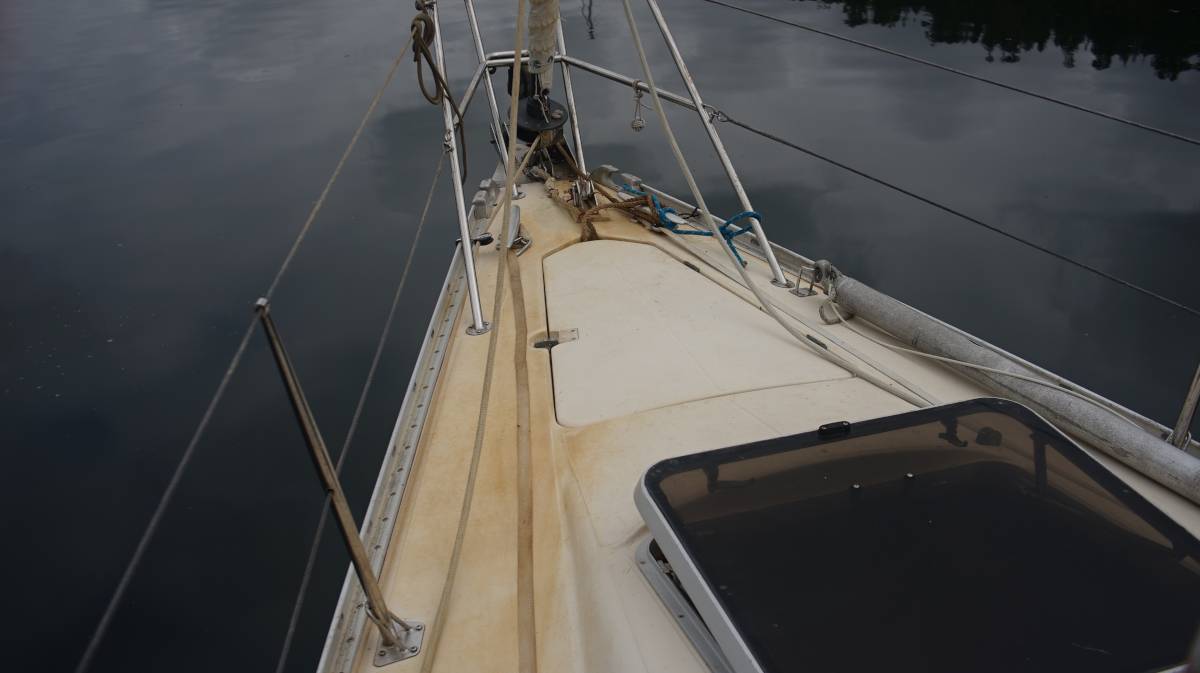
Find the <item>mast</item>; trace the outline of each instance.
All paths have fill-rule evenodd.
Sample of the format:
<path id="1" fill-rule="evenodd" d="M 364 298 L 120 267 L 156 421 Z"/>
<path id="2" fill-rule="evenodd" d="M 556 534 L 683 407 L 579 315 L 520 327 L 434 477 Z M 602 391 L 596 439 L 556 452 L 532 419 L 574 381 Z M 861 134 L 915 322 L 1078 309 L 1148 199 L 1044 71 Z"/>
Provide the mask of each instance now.
<path id="1" fill-rule="evenodd" d="M 530 0 L 529 11 L 529 28 L 528 32 L 530 57 L 528 71 L 538 77 L 538 94 L 545 96 L 551 91 L 553 83 L 553 58 L 557 43 L 559 16 L 559 0 Z"/>

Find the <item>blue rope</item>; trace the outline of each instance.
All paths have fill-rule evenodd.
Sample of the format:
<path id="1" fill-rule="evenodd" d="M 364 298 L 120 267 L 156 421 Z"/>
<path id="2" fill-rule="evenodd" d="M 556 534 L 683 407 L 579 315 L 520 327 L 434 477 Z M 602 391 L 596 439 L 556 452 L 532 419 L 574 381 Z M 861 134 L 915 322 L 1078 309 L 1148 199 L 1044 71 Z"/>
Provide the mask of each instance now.
<path id="1" fill-rule="evenodd" d="M 756 211 L 743 211 L 726 220 L 719 228 L 730 249 L 740 264 L 744 267 L 746 263 L 733 243 L 733 239 L 748 232 L 752 229 L 752 224 L 747 224 L 739 228 L 734 228 L 734 223 L 743 219 L 753 219 L 761 222 L 761 217 Z"/>
<path id="2" fill-rule="evenodd" d="M 667 217 L 668 214 L 678 214 L 676 210 L 663 206 L 657 197 L 623 183 L 620 187 L 622 191 L 637 196 L 648 196 L 657 216 L 659 226 L 679 235 L 713 236 L 712 232 L 705 230 L 679 229 L 678 224 Z M 743 211 L 724 221 L 719 227 L 719 231 L 736 258 L 743 267 L 747 264 L 733 244 L 733 239 L 748 232 L 752 229 L 752 224 L 747 224 L 741 227 L 735 227 L 734 223 L 744 219 L 752 219 L 761 221 L 761 216 L 756 211 Z"/>

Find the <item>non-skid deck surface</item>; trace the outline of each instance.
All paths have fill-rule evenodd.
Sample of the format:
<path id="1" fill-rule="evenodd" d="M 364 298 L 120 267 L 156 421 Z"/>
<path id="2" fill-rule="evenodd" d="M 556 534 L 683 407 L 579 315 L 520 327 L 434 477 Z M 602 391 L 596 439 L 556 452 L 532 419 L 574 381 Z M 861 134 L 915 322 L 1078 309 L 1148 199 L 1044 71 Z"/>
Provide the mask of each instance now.
<path id="1" fill-rule="evenodd" d="M 846 371 L 799 346 L 772 318 L 653 245 L 622 241 L 601 240 L 573 245 L 545 259 L 545 290 L 550 330 L 578 329 L 579 339 L 557 345 L 551 353 L 557 421 L 564 426 L 580 426 L 645 410 L 738 392 L 850 377 Z"/>
<path id="2" fill-rule="evenodd" d="M 491 307 L 498 255 L 493 246 L 478 249 L 478 272 L 486 317 L 498 316 L 495 367 L 477 482 L 457 578 L 440 629 L 441 647 L 379 670 L 370 663 L 379 636 L 370 631 L 349 636 L 362 644 L 353 670 L 363 673 L 506 673 L 519 671 L 518 587 L 518 499 L 514 348 L 526 348 L 532 469 L 534 602 L 537 670 L 545 673 L 703 673 L 708 670 L 637 568 L 633 549 L 646 534 L 631 497 L 639 475 L 651 464 L 671 456 L 809 430 L 832 420 L 853 420 L 889 414 L 911 408 L 899 398 L 816 357 L 791 339 L 704 259 L 723 254 L 712 240 L 697 241 L 698 255 L 615 214 L 595 225 L 603 240 L 580 243 L 581 226 L 538 185 L 529 184 L 521 204 L 523 226 L 535 243 L 519 260 L 529 343 L 516 344 L 511 299 L 506 289 L 502 308 Z M 489 337 L 465 335 L 469 313 L 464 311 L 454 330 L 381 575 L 389 606 L 401 616 L 428 622 L 436 615 L 459 518 L 476 429 Z M 856 348 L 867 350 L 947 401 L 979 396 L 980 391 L 945 369 L 879 349 L 838 325 L 827 329 Z M 800 298 L 767 284 L 766 265 L 752 258 L 749 270 L 784 312 L 815 325 L 820 297 Z M 547 349 L 532 346 L 547 330 L 579 329 L 579 339 Z M 1155 492 L 1158 505 L 1183 507 L 1174 496 L 1136 476 L 1130 480 L 1139 490 Z"/>

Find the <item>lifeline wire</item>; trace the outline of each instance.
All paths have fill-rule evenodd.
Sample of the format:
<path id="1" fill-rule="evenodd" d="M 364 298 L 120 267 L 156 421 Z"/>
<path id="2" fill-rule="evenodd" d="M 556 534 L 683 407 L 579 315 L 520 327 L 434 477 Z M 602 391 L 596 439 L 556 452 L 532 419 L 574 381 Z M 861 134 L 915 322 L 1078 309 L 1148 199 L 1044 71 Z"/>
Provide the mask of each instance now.
<path id="1" fill-rule="evenodd" d="M 1163 129 L 1086 107 L 1044 94 L 1029 90 L 913 56 L 810 26 L 717 0 L 702 0 L 705 2 L 748 14 L 865 48 L 1001 88 L 1108 120 L 1123 124 L 1189 144 L 1200 146 L 1200 140 Z"/>
<path id="2" fill-rule="evenodd" d="M 744 284 L 754 295 L 762 309 L 792 336 L 819 356 L 834 363 L 919 407 L 931 406 L 931 402 L 914 391 L 907 389 L 898 381 L 881 380 L 838 354 L 816 345 L 802 332 L 786 321 L 772 303 L 768 300 L 728 246 L 720 245 L 730 262 L 741 277 Z M 654 80 L 650 65 L 643 46 L 629 0 L 623 0 L 623 7 L 637 54 L 667 140 L 677 164 L 687 183 L 702 217 L 715 238 L 720 238 L 719 227 L 708 209 L 691 170 L 672 130 Z M 651 0 L 648 4 L 662 27 L 665 23 L 658 11 L 656 3 Z"/>
<path id="3" fill-rule="evenodd" d="M 75 673 L 86 673 L 90 667 L 97 651 L 160 523 L 182 480 L 183 475 L 190 463 L 200 439 L 206 430 L 246 350 L 258 320 L 257 313 L 250 321 L 200 421 L 192 435 L 103 613 L 75 669 Z M 264 295 L 269 300 L 281 281 L 325 202 L 326 198 L 358 141 L 368 121 L 395 75 L 412 40 L 411 34 L 389 69 L 384 81 L 375 94 L 354 133 Z"/>
<path id="4" fill-rule="evenodd" d="M 965 213 L 855 168 L 768 132 L 755 128 L 718 110 L 715 117 L 720 121 L 724 121 L 767 139 L 808 155 L 929 205 L 1026 246 L 1139 293 L 1172 306 L 1193 316 L 1200 317 L 1200 311 L 1154 291 L 1113 275 L 1098 268 L 1023 238 Z"/>
<path id="5" fill-rule="evenodd" d="M 437 184 L 445 162 L 446 151 L 442 152 L 439 159 L 403 268 L 362 389 L 335 467 L 335 473 L 340 476 L 382 356 L 419 242 Z M 330 496 L 326 494 L 321 511 L 321 516 L 313 536 L 305 566 L 275 671 L 282 673 L 286 664 L 312 576 L 324 529 L 328 521 Z"/>

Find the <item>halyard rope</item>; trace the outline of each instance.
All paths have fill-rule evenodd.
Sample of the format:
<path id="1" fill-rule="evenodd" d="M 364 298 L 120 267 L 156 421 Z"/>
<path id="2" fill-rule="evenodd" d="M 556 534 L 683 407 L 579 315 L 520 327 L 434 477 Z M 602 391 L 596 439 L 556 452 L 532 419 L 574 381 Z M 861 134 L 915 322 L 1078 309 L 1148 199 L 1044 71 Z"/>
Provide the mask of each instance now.
<path id="1" fill-rule="evenodd" d="M 427 629 L 426 642 L 423 648 L 421 673 L 429 673 L 434 665 L 446 615 L 452 595 L 471 511 L 485 432 L 493 378 L 496 349 L 499 334 L 504 282 L 508 258 L 507 254 L 500 254 L 498 262 L 492 312 L 492 319 L 476 430 L 464 493 L 450 560 L 435 614 Z M 492 214 L 489 226 L 501 209 L 505 211 L 501 236 L 497 240 L 506 242 L 511 220 L 511 196 L 517 175 L 523 171 L 538 144 L 534 141 L 516 171 L 509 171 L 504 190 L 506 199 Z M 518 18 L 516 55 L 521 53 L 520 36 L 523 30 L 523 18 Z M 510 143 L 509 164 L 514 159 L 517 143 Z M 515 138 L 515 121 L 508 137 Z M 514 82 L 519 82 L 519 78 L 513 77 Z M 523 10 L 518 16 L 523 17 Z"/>

